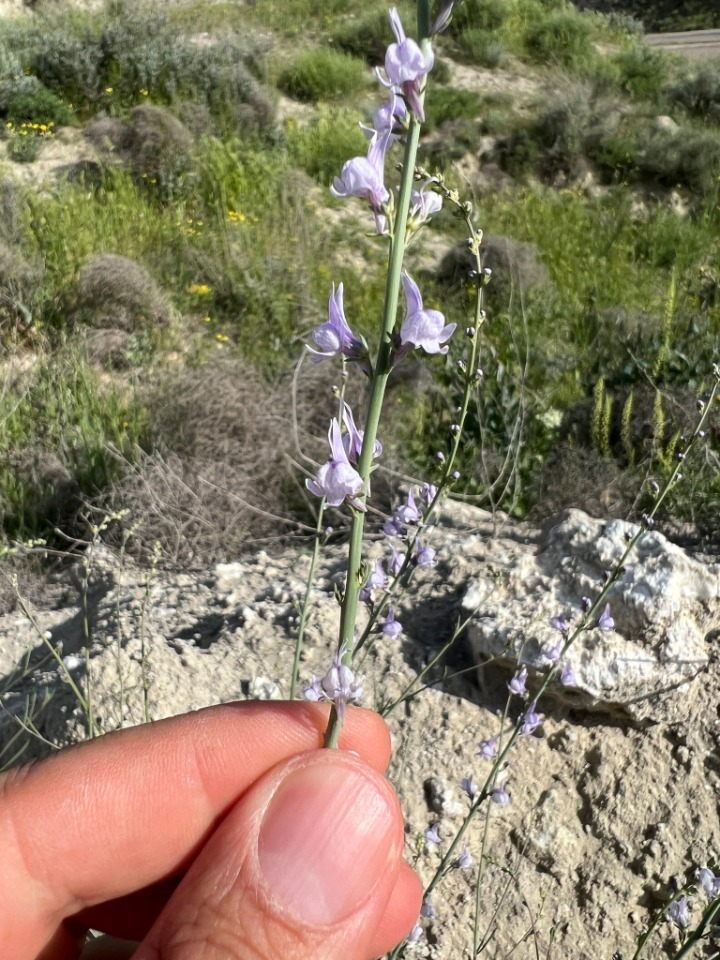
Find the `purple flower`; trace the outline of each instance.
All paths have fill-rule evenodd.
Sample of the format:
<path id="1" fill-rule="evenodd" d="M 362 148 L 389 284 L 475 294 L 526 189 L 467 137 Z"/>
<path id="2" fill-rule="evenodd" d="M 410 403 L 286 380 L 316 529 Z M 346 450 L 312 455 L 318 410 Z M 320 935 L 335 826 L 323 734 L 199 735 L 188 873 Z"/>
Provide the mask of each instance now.
<path id="1" fill-rule="evenodd" d="M 383 531 L 386 536 L 402 538 L 406 532 L 405 528 L 393 517 L 386 520 L 383 525 Z"/>
<path id="2" fill-rule="evenodd" d="M 393 7 L 389 12 L 391 23 L 397 42 L 388 47 L 385 59 L 385 69 L 391 85 L 400 88 L 410 108 L 418 121 L 423 122 L 425 118 L 420 96 L 422 82 L 433 66 L 434 56 L 430 47 L 425 54 L 415 41 L 406 37 L 397 9 Z"/>
<path id="3" fill-rule="evenodd" d="M 684 896 L 670 903 L 666 913 L 667 918 L 683 931 L 689 926 L 690 921 L 688 907 L 688 897 Z"/>
<path id="4" fill-rule="evenodd" d="M 435 560 L 436 550 L 428 546 L 424 546 L 420 538 L 417 538 L 417 553 L 416 560 L 419 567 L 433 567 L 437 566 L 437 560 Z"/>
<path id="5" fill-rule="evenodd" d="M 420 940 L 423 935 L 423 930 L 420 924 L 416 923 L 411 930 L 407 938 L 409 942 L 416 942 Z"/>
<path id="6" fill-rule="evenodd" d="M 444 1 L 432 26 L 430 31 L 431 35 L 435 35 L 443 31 L 450 21 L 456 0 L 444 0 Z"/>
<path id="7" fill-rule="evenodd" d="M 534 732 L 543 723 L 543 715 L 536 713 L 536 701 L 532 701 L 529 705 L 526 711 L 521 718 L 522 723 L 520 731 L 521 735 L 528 735 Z"/>
<path id="8" fill-rule="evenodd" d="M 362 355 L 365 349 L 359 338 L 354 335 L 345 318 L 343 304 L 343 285 L 341 282 L 336 289 L 334 283 L 329 301 L 329 321 L 315 328 L 312 335 L 315 342 L 320 349 L 316 350 L 308 345 L 307 349 L 315 363 L 330 357 L 341 356 L 351 358 L 356 358 Z"/>
<path id="9" fill-rule="evenodd" d="M 713 898 L 720 893 L 720 876 L 716 876 L 710 868 L 706 867 L 696 869 L 695 876 L 699 885 L 708 897 Z"/>
<path id="10" fill-rule="evenodd" d="M 563 641 L 559 640 L 557 643 L 549 647 L 543 649 L 542 652 L 543 657 L 553 664 L 558 660 L 563 647 Z"/>
<path id="11" fill-rule="evenodd" d="M 461 780 L 461 788 L 472 802 L 478 793 L 478 786 L 474 779 L 472 775 Z"/>
<path id="12" fill-rule="evenodd" d="M 382 626 L 382 633 L 386 636 L 395 639 L 402 631 L 402 624 L 395 619 L 394 608 L 390 608 L 386 618 Z"/>
<path id="13" fill-rule="evenodd" d="M 395 131 L 398 124 L 403 122 L 408 114 L 404 101 L 398 97 L 396 91 L 391 88 L 389 101 L 374 111 L 372 128 L 361 124 L 361 128 L 367 136 L 390 134 L 389 142 L 399 139 Z"/>
<path id="14" fill-rule="evenodd" d="M 526 684 L 528 673 L 527 668 L 523 667 L 518 673 L 516 673 L 508 684 L 508 688 L 513 695 L 523 696 L 526 692 Z"/>
<path id="15" fill-rule="evenodd" d="M 456 863 L 459 869 L 465 870 L 469 869 L 473 864 L 473 859 L 466 845 L 464 845 Z"/>
<path id="16" fill-rule="evenodd" d="M 311 683 L 304 691 L 305 700 L 316 701 L 331 701 L 335 703 L 340 721 L 344 722 L 346 703 L 361 700 L 363 693 L 362 679 L 355 674 L 351 667 L 342 662 L 346 652 L 344 644 L 338 652 L 330 668 L 321 682 L 314 676 Z"/>
<path id="17" fill-rule="evenodd" d="M 592 599 L 586 596 L 583 596 L 581 601 L 583 612 L 588 613 L 592 606 Z"/>
<path id="18" fill-rule="evenodd" d="M 340 426 L 336 418 L 332 418 L 328 435 L 331 451 L 331 459 L 320 468 L 314 480 L 306 479 L 306 488 L 317 497 L 325 497 L 329 506 L 338 506 L 346 500 L 355 508 L 362 511 L 366 509 L 364 504 L 356 497 L 363 489 L 363 481 L 360 475 L 350 464 L 342 440 Z"/>
<path id="19" fill-rule="evenodd" d="M 367 582 L 367 587 L 371 589 L 382 589 L 386 587 L 388 581 L 383 568 L 381 559 L 376 560 Z"/>
<path id="20" fill-rule="evenodd" d="M 421 520 L 422 516 L 415 503 L 412 488 L 408 490 L 407 502 L 401 505 L 395 509 L 393 517 L 398 524 L 408 524 L 417 523 Z"/>
<path id="21" fill-rule="evenodd" d="M 343 421 L 346 427 L 347 431 L 343 438 L 343 445 L 350 461 L 356 463 L 361 453 L 364 436 L 364 431 L 357 428 L 354 419 L 350 406 L 345 401 L 343 412 Z M 376 439 L 374 444 L 373 459 L 378 458 L 382 453 L 382 444 Z"/>
<path id="22" fill-rule="evenodd" d="M 404 271 L 401 278 L 407 301 L 407 312 L 400 330 L 401 349 L 398 353 L 398 359 L 402 353 L 402 346 L 413 348 L 421 347 L 428 354 L 447 353 L 448 347 L 443 345 L 452 335 L 456 327 L 455 323 L 446 325 L 443 314 L 436 310 L 425 310 L 418 286 L 407 273 Z"/>
<path id="23" fill-rule="evenodd" d="M 441 837 L 439 833 L 439 824 L 435 823 L 424 831 L 424 837 L 426 842 L 432 844 L 439 844 L 441 841 Z"/>
<path id="24" fill-rule="evenodd" d="M 431 903 L 430 897 L 427 897 L 422 904 L 420 913 L 421 917 L 428 919 L 433 919 L 437 917 L 437 914 Z"/>
<path id="25" fill-rule="evenodd" d="M 561 684 L 564 686 L 577 686 L 577 679 L 569 663 L 565 662 L 562 667 L 559 679 Z"/>
<path id="26" fill-rule="evenodd" d="M 426 483 L 422 485 L 420 492 L 420 499 L 425 505 L 429 506 L 437 494 L 437 486 Z"/>
<path id="27" fill-rule="evenodd" d="M 404 562 L 404 558 L 396 551 L 394 546 L 391 544 L 392 555 L 388 565 L 389 573 L 394 577 L 399 574 Z"/>
<path id="28" fill-rule="evenodd" d="M 615 622 L 610 613 L 610 604 L 607 603 L 598 621 L 597 627 L 604 631 L 612 631 L 615 627 Z"/>
<path id="29" fill-rule="evenodd" d="M 569 622 L 567 618 L 564 614 L 550 618 L 549 623 L 552 628 L 563 633 L 567 632 L 569 628 Z"/>
<path id="30" fill-rule="evenodd" d="M 510 804 L 511 798 L 503 786 L 496 786 L 491 793 L 491 800 L 500 806 L 506 806 Z"/>
<path id="31" fill-rule="evenodd" d="M 412 191 L 411 196 L 411 205 L 409 213 L 409 219 L 416 228 L 429 220 L 431 216 L 440 211 L 443 201 L 441 195 L 433 191 L 426 192 L 426 188 L 430 183 L 435 182 L 435 178 L 431 178 L 422 185 L 419 191 Z"/>
<path id="32" fill-rule="evenodd" d="M 499 738 L 496 736 L 488 740 L 480 741 L 479 746 L 478 755 L 486 759 L 493 760 L 497 757 L 498 751 L 497 743 Z"/>
<path id="33" fill-rule="evenodd" d="M 356 157 L 344 162 L 340 178 L 336 177 L 330 190 L 331 194 L 338 198 L 354 196 L 368 201 L 375 215 L 377 229 L 380 234 L 385 233 L 387 228 L 386 219 L 382 212 L 382 208 L 390 199 L 390 194 L 384 184 L 384 173 L 385 155 L 390 138 L 388 133 L 372 137 L 367 157 Z"/>

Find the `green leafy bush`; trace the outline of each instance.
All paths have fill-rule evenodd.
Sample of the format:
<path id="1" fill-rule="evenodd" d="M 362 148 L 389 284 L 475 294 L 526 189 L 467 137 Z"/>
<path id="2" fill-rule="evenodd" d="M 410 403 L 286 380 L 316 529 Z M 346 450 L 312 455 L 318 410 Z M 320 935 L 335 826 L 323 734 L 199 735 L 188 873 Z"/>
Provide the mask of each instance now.
<path id="1" fill-rule="evenodd" d="M 368 142 L 359 127 L 356 115 L 351 112 L 340 113 L 321 112 L 310 124 L 291 127 L 287 135 L 290 154 L 295 164 L 325 186 L 332 182 L 333 178 L 339 175 L 344 162 L 354 156 L 367 154 Z"/>
<path id="2" fill-rule="evenodd" d="M 720 65 L 716 62 L 711 61 L 693 67 L 685 71 L 672 83 L 666 89 L 666 94 L 671 103 L 676 104 L 691 114 L 707 122 L 720 124 Z"/>
<path id="3" fill-rule="evenodd" d="M 308 51 L 300 56 L 291 67 L 283 71 L 278 81 L 278 87 L 289 96 L 302 101 L 314 102 L 339 100 L 362 89 L 366 83 L 364 62 L 352 56 L 329 48 L 320 48 Z"/>
<path id="4" fill-rule="evenodd" d="M 375 66 L 384 64 L 385 54 L 388 45 L 390 34 L 390 26 L 386 7 L 382 7 L 356 21 L 345 24 L 332 32 L 331 37 L 332 43 L 339 49 L 348 54 L 365 60 L 368 64 Z"/>
<path id="5" fill-rule="evenodd" d="M 426 129 L 432 130 L 442 123 L 464 118 L 474 119 L 480 114 L 482 103 L 481 95 L 475 91 L 463 90 L 450 87 L 434 90 L 433 98 L 429 98 L 425 109 Z"/>
<path id="6" fill-rule="evenodd" d="M 525 41 L 530 56 L 537 62 L 547 64 L 557 64 L 568 67 L 582 65 L 595 57 L 592 41 L 592 31 L 589 21 L 576 12 L 563 9 L 537 20 L 529 26 Z"/>
<path id="7" fill-rule="evenodd" d="M 15 124 L 30 123 L 49 125 L 66 125 L 72 121 L 72 114 L 66 103 L 48 89 L 35 76 L 21 76 L 13 79 L 3 81 L 0 85 L 0 117 Z"/>
<path id="8" fill-rule="evenodd" d="M 629 51 L 620 54 L 614 59 L 619 69 L 619 79 L 621 87 L 636 98 L 657 101 L 668 76 L 668 59 L 665 54 L 651 48 L 642 42 L 633 46 Z"/>

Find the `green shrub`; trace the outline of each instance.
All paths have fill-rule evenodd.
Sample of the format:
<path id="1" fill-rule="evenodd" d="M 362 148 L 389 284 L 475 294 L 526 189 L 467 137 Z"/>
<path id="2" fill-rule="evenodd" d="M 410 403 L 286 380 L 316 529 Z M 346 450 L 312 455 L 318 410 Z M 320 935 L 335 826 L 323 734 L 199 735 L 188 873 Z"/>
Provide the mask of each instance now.
<path id="1" fill-rule="evenodd" d="M 710 123 L 720 123 L 720 64 L 710 61 L 687 70 L 666 88 L 666 94 L 671 103 L 679 105 L 690 114 Z"/>
<path id="2" fill-rule="evenodd" d="M 72 121 L 72 114 L 67 105 L 33 76 L 23 76 L 3 81 L 0 85 L 0 117 L 17 125 L 24 123 L 34 123 L 48 125 L 66 125 Z"/>
<path id="3" fill-rule="evenodd" d="M 507 0 L 462 0 L 454 10 L 447 32 L 451 36 L 458 38 L 468 30 L 473 29 L 479 29 L 485 31 L 496 31 L 500 29 L 508 18 L 510 10 Z"/>
<path id="4" fill-rule="evenodd" d="M 278 87 L 289 96 L 299 100 L 313 102 L 339 100 L 359 91 L 366 85 L 365 66 L 363 62 L 352 56 L 332 49 L 321 48 L 307 51 L 298 58 L 293 65 L 282 73 L 278 81 Z"/>
<path id="5" fill-rule="evenodd" d="M 614 59 L 619 69 L 619 78 L 621 86 L 633 96 L 640 99 L 657 100 L 662 89 L 667 79 L 668 67 L 668 59 L 664 54 L 649 47 L 642 42 L 633 46 L 631 50 L 620 54 Z"/>
<path id="6" fill-rule="evenodd" d="M 479 116 L 482 106 L 482 97 L 475 91 L 463 90 L 449 87 L 432 90 L 432 95 L 428 96 L 425 107 L 426 129 L 433 130 L 442 123 L 463 118 L 469 118 L 473 119 Z"/>
<path id="7" fill-rule="evenodd" d="M 594 58 L 595 54 L 592 43 L 592 30 L 589 21 L 576 12 L 563 9 L 540 19 L 530 25 L 525 38 L 527 49 L 533 60 L 540 63 L 576 67 Z"/>
<path id="8" fill-rule="evenodd" d="M 331 33 L 331 41 L 340 50 L 355 57 L 361 58 L 370 65 L 375 66 L 384 64 L 386 50 L 392 36 L 391 29 L 386 8 L 382 7 L 360 19 L 342 26 Z"/>
<path id="9" fill-rule="evenodd" d="M 482 28 L 473 28 L 466 29 L 458 38 L 458 49 L 463 59 L 477 65 L 492 69 L 498 68 L 504 64 L 507 58 L 507 50 L 502 40 L 495 35 Z"/>
<path id="10" fill-rule="evenodd" d="M 322 113 L 309 124 L 291 128 L 288 132 L 288 147 L 294 163 L 323 185 L 329 185 L 335 176 L 339 176 L 344 162 L 355 156 L 366 155 L 369 143 L 358 126 L 357 117 L 353 113 L 333 111 Z"/>

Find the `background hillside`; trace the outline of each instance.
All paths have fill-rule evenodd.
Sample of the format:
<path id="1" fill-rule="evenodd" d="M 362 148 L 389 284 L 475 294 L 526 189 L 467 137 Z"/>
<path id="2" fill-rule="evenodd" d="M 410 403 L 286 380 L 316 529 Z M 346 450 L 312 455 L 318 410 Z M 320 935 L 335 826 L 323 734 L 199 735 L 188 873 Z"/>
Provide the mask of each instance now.
<path id="1" fill-rule="evenodd" d="M 648 32 L 659 31 L 676 31 L 720 28 L 720 9 L 716 3 L 712 3 L 707 0 L 577 0 L 577 6 L 581 9 L 597 11 L 606 14 L 610 13 L 630 15 L 640 21 Z"/>

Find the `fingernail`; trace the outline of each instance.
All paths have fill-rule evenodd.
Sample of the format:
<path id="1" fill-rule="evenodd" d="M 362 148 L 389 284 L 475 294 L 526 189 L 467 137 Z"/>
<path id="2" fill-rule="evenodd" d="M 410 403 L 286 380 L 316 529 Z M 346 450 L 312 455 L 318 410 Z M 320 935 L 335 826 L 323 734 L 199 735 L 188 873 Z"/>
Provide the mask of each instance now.
<path id="1" fill-rule="evenodd" d="M 395 819 L 389 795 L 375 779 L 361 770 L 344 764 L 322 763 L 291 773 L 275 794 L 267 809 L 259 835 L 258 857 L 261 871 L 269 888 L 279 901 L 308 923 L 334 924 L 348 916 L 372 888 L 391 860 L 397 857 Z"/>

